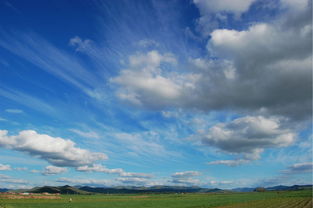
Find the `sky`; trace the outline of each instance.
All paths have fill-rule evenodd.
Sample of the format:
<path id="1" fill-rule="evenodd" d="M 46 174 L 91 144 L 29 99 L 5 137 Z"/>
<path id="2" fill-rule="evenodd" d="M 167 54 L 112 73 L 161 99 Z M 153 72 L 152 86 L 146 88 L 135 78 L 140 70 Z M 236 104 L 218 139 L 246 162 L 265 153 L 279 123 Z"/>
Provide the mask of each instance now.
<path id="1" fill-rule="evenodd" d="M 304 184 L 312 184 L 312 2 L 308 0 L 114 0 L 59 0 L 51 1 L 31 0 L 27 1 L 11 0 L 0 0 L 0 188 L 25 188 L 47 185 L 75 185 L 104 187 L 119 186 L 149 186 L 160 185 L 228 188 Z"/>

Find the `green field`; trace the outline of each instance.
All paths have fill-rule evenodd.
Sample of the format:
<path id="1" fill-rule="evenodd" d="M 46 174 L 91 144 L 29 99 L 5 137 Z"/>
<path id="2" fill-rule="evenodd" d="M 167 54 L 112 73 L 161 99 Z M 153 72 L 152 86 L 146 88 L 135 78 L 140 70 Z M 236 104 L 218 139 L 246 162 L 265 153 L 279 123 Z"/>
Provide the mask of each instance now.
<path id="1" fill-rule="evenodd" d="M 211 207 L 236 208 L 296 208 L 297 207 L 312 208 L 312 190 L 303 190 L 301 191 L 270 192 L 258 193 L 218 193 L 196 194 L 161 194 L 113 195 L 98 194 L 94 195 L 61 195 L 61 199 L 0 199 L 0 204 L 1 208 L 207 208 Z M 68 202 L 70 198 L 72 198 L 72 202 Z"/>

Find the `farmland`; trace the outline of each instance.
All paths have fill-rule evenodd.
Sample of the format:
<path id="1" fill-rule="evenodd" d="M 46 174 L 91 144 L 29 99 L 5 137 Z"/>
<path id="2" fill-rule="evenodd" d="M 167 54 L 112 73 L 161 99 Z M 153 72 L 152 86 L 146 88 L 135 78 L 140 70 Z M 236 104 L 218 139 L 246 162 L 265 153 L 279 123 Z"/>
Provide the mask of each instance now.
<path id="1" fill-rule="evenodd" d="M 77 208 L 158 208 L 208 208 L 212 207 L 221 208 L 263 208 L 267 207 L 272 208 L 302 208 L 308 208 L 312 207 L 312 190 L 303 190 L 301 191 L 266 192 L 260 193 L 253 192 L 247 193 L 208 193 L 186 194 L 142 194 L 108 195 L 104 194 L 86 195 L 61 195 L 60 198 L 53 199 L 39 198 L 31 198 L 27 199 L 23 198 L 19 199 L 0 198 L 0 206 L 4 208 L 54 208 L 58 207 Z M 71 197 L 72 202 L 68 202 Z"/>

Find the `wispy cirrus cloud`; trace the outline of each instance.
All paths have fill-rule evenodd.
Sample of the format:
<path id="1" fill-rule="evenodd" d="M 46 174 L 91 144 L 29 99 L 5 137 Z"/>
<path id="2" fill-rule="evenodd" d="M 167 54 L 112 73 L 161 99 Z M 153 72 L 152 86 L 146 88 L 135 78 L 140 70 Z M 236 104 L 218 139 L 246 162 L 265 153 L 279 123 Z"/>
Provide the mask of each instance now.
<path id="1" fill-rule="evenodd" d="M 12 53 L 20 57 L 36 66 L 40 69 L 45 71 L 66 82 L 76 87 L 81 90 L 88 95 L 90 91 L 94 90 L 95 87 L 101 85 L 101 82 L 95 74 L 89 72 L 86 68 L 78 59 L 62 50 L 56 47 L 43 38 L 36 34 L 32 33 L 21 33 L 16 31 L 10 33 L 6 33 L 2 31 L 0 34 L 2 38 L 0 41 L 0 46 L 6 49 Z M 77 43 L 72 41 L 73 43 Z"/>
<path id="2" fill-rule="evenodd" d="M 98 164 L 94 164 L 91 166 L 81 166 L 76 168 L 77 171 L 86 172 L 98 172 L 112 174 L 117 174 L 122 177 L 126 177 L 131 178 L 129 177 L 144 178 L 150 178 L 154 177 L 150 174 L 142 173 L 137 173 L 127 172 L 122 169 L 123 168 L 110 169 L 102 165 Z"/>
<path id="3" fill-rule="evenodd" d="M 11 166 L 10 165 L 0 164 L 0 171 L 3 171 L 12 170 Z"/>
<path id="4" fill-rule="evenodd" d="M 208 165 L 222 165 L 231 166 L 233 167 L 245 164 L 250 162 L 250 160 L 246 159 L 239 159 L 235 160 L 220 160 L 209 162 L 208 161 Z"/>
<path id="5" fill-rule="evenodd" d="M 78 135 L 83 137 L 90 138 L 96 138 L 96 139 L 100 138 L 99 134 L 97 132 L 93 131 L 84 131 L 77 129 L 68 129 L 72 132 L 73 132 Z"/>
<path id="6" fill-rule="evenodd" d="M 20 109 L 6 109 L 5 112 L 16 114 L 24 113 L 24 111 Z"/>
<path id="7" fill-rule="evenodd" d="M 10 89 L 8 89 L 0 88 L 0 96 L 1 96 L 16 102 L 21 105 L 23 105 L 32 109 L 42 112 L 46 114 L 56 114 L 57 110 L 45 101 L 34 96 L 28 94 L 21 91 Z M 13 110 L 16 114 L 19 109 L 6 109 L 10 111 L 6 111 L 12 113 L 12 110 Z"/>

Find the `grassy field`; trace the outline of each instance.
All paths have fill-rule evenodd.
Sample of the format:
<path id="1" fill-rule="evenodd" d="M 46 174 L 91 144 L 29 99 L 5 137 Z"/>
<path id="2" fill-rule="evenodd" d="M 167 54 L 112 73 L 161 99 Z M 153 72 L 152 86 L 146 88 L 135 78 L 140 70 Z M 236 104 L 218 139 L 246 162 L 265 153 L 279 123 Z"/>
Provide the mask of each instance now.
<path id="1" fill-rule="evenodd" d="M 312 190 L 304 190 L 302 191 L 289 191 L 277 193 L 278 192 L 250 193 L 227 193 L 223 194 L 219 193 L 197 194 L 160 194 L 138 195 L 107 195 L 103 194 L 95 195 L 61 195 L 61 199 L 8 199 L 0 198 L 0 204 L 1 208 L 208 208 L 212 207 L 227 208 L 299 208 L 312 208 Z M 70 198 L 72 198 L 72 202 L 68 202 Z"/>

